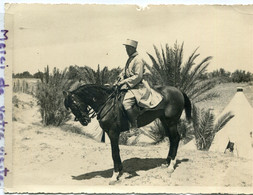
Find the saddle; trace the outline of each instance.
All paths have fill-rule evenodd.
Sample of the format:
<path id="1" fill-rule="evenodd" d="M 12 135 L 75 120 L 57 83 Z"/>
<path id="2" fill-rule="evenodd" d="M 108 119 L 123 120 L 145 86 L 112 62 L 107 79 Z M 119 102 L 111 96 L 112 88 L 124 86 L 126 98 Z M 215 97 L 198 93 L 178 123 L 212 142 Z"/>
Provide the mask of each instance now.
<path id="1" fill-rule="evenodd" d="M 141 113 L 143 113 L 147 111 L 150 111 L 161 110 L 164 106 L 163 107 L 164 103 L 164 96 L 162 100 L 156 107 L 152 108 L 147 108 L 141 107 L 136 104 L 135 103 L 136 107 L 139 107 Z"/>
<path id="2" fill-rule="evenodd" d="M 162 95 L 162 99 L 160 103 L 156 106 L 152 108 L 148 108 L 139 106 L 137 103 L 137 101 L 134 105 L 132 109 L 134 109 L 137 113 L 138 111 L 138 115 L 140 115 L 144 113 L 144 112 L 151 111 L 160 110 L 164 107 L 164 103 L 165 99 L 162 93 L 159 93 Z M 127 91 L 128 90 L 123 90 L 119 92 L 121 94 L 118 96 L 122 97 L 120 99 L 123 110 L 125 111 L 124 107 L 123 106 L 123 102 L 125 95 Z M 157 90 L 156 92 L 158 93 Z"/>

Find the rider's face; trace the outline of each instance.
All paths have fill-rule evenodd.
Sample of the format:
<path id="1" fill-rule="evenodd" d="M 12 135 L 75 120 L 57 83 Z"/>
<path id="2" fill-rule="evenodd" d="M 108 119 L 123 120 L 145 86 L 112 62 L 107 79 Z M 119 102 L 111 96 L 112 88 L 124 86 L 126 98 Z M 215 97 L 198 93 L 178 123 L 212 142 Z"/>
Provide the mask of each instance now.
<path id="1" fill-rule="evenodd" d="M 135 48 L 131 46 L 126 45 L 125 48 L 126 46 L 126 51 L 128 55 L 129 56 L 130 56 L 134 53 L 136 52 L 136 48 Z"/>

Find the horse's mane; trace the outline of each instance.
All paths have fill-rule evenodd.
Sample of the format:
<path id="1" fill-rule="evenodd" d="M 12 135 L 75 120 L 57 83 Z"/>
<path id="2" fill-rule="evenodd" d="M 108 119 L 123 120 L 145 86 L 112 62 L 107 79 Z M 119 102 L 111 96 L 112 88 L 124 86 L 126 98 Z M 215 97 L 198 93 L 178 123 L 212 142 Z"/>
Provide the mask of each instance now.
<path id="1" fill-rule="evenodd" d="M 92 95 L 89 93 L 98 93 L 96 92 L 102 93 L 111 94 L 113 90 L 112 87 L 102 86 L 104 85 L 92 84 L 87 84 L 80 86 L 76 89 L 70 92 L 73 94 L 75 94 L 79 96 L 90 95 L 88 94 Z"/>

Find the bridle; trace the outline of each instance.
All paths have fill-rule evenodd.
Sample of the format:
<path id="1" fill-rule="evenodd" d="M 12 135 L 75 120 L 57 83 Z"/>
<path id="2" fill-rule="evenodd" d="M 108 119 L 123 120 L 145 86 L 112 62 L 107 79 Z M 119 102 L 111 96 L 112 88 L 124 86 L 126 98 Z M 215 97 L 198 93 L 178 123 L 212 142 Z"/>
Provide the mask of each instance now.
<path id="1" fill-rule="evenodd" d="M 84 112 L 85 112 L 86 116 L 85 115 L 86 120 L 88 118 L 90 119 L 95 117 L 96 115 L 95 111 L 88 105 L 87 107 L 87 111 L 83 111 L 82 106 L 80 103 L 79 98 L 78 98 L 73 94 L 71 95 L 74 105 L 76 106 L 76 110 L 77 108 L 81 113 Z M 75 117 L 75 121 L 78 121 L 77 117 L 76 119 Z M 82 115 L 81 117 L 83 117 Z"/>
<path id="2" fill-rule="evenodd" d="M 97 116 L 96 112 L 92 109 L 93 108 L 88 105 L 87 109 L 89 117 L 92 118 L 96 117 Z"/>

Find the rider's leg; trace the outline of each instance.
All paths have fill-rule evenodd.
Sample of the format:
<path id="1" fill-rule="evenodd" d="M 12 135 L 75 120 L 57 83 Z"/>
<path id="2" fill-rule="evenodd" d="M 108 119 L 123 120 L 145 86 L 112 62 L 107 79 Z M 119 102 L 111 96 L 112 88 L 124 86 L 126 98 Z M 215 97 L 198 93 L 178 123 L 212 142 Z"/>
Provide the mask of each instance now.
<path id="1" fill-rule="evenodd" d="M 126 111 L 130 122 L 131 124 L 131 128 L 137 128 L 138 127 L 137 124 L 137 116 L 138 116 L 136 111 L 133 109 L 127 109 Z"/>
<path id="2" fill-rule="evenodd" d="M 135 109 L 134 111 L 134 106 L 136 103 L 135 97 L 131 91 L 128 91 L 125 96 L 123 101 L 123 105 L 127 113 L 128 118 L 131 124 L 131 128 L 137 128 L 137 119 L 138 113 Z"/>

